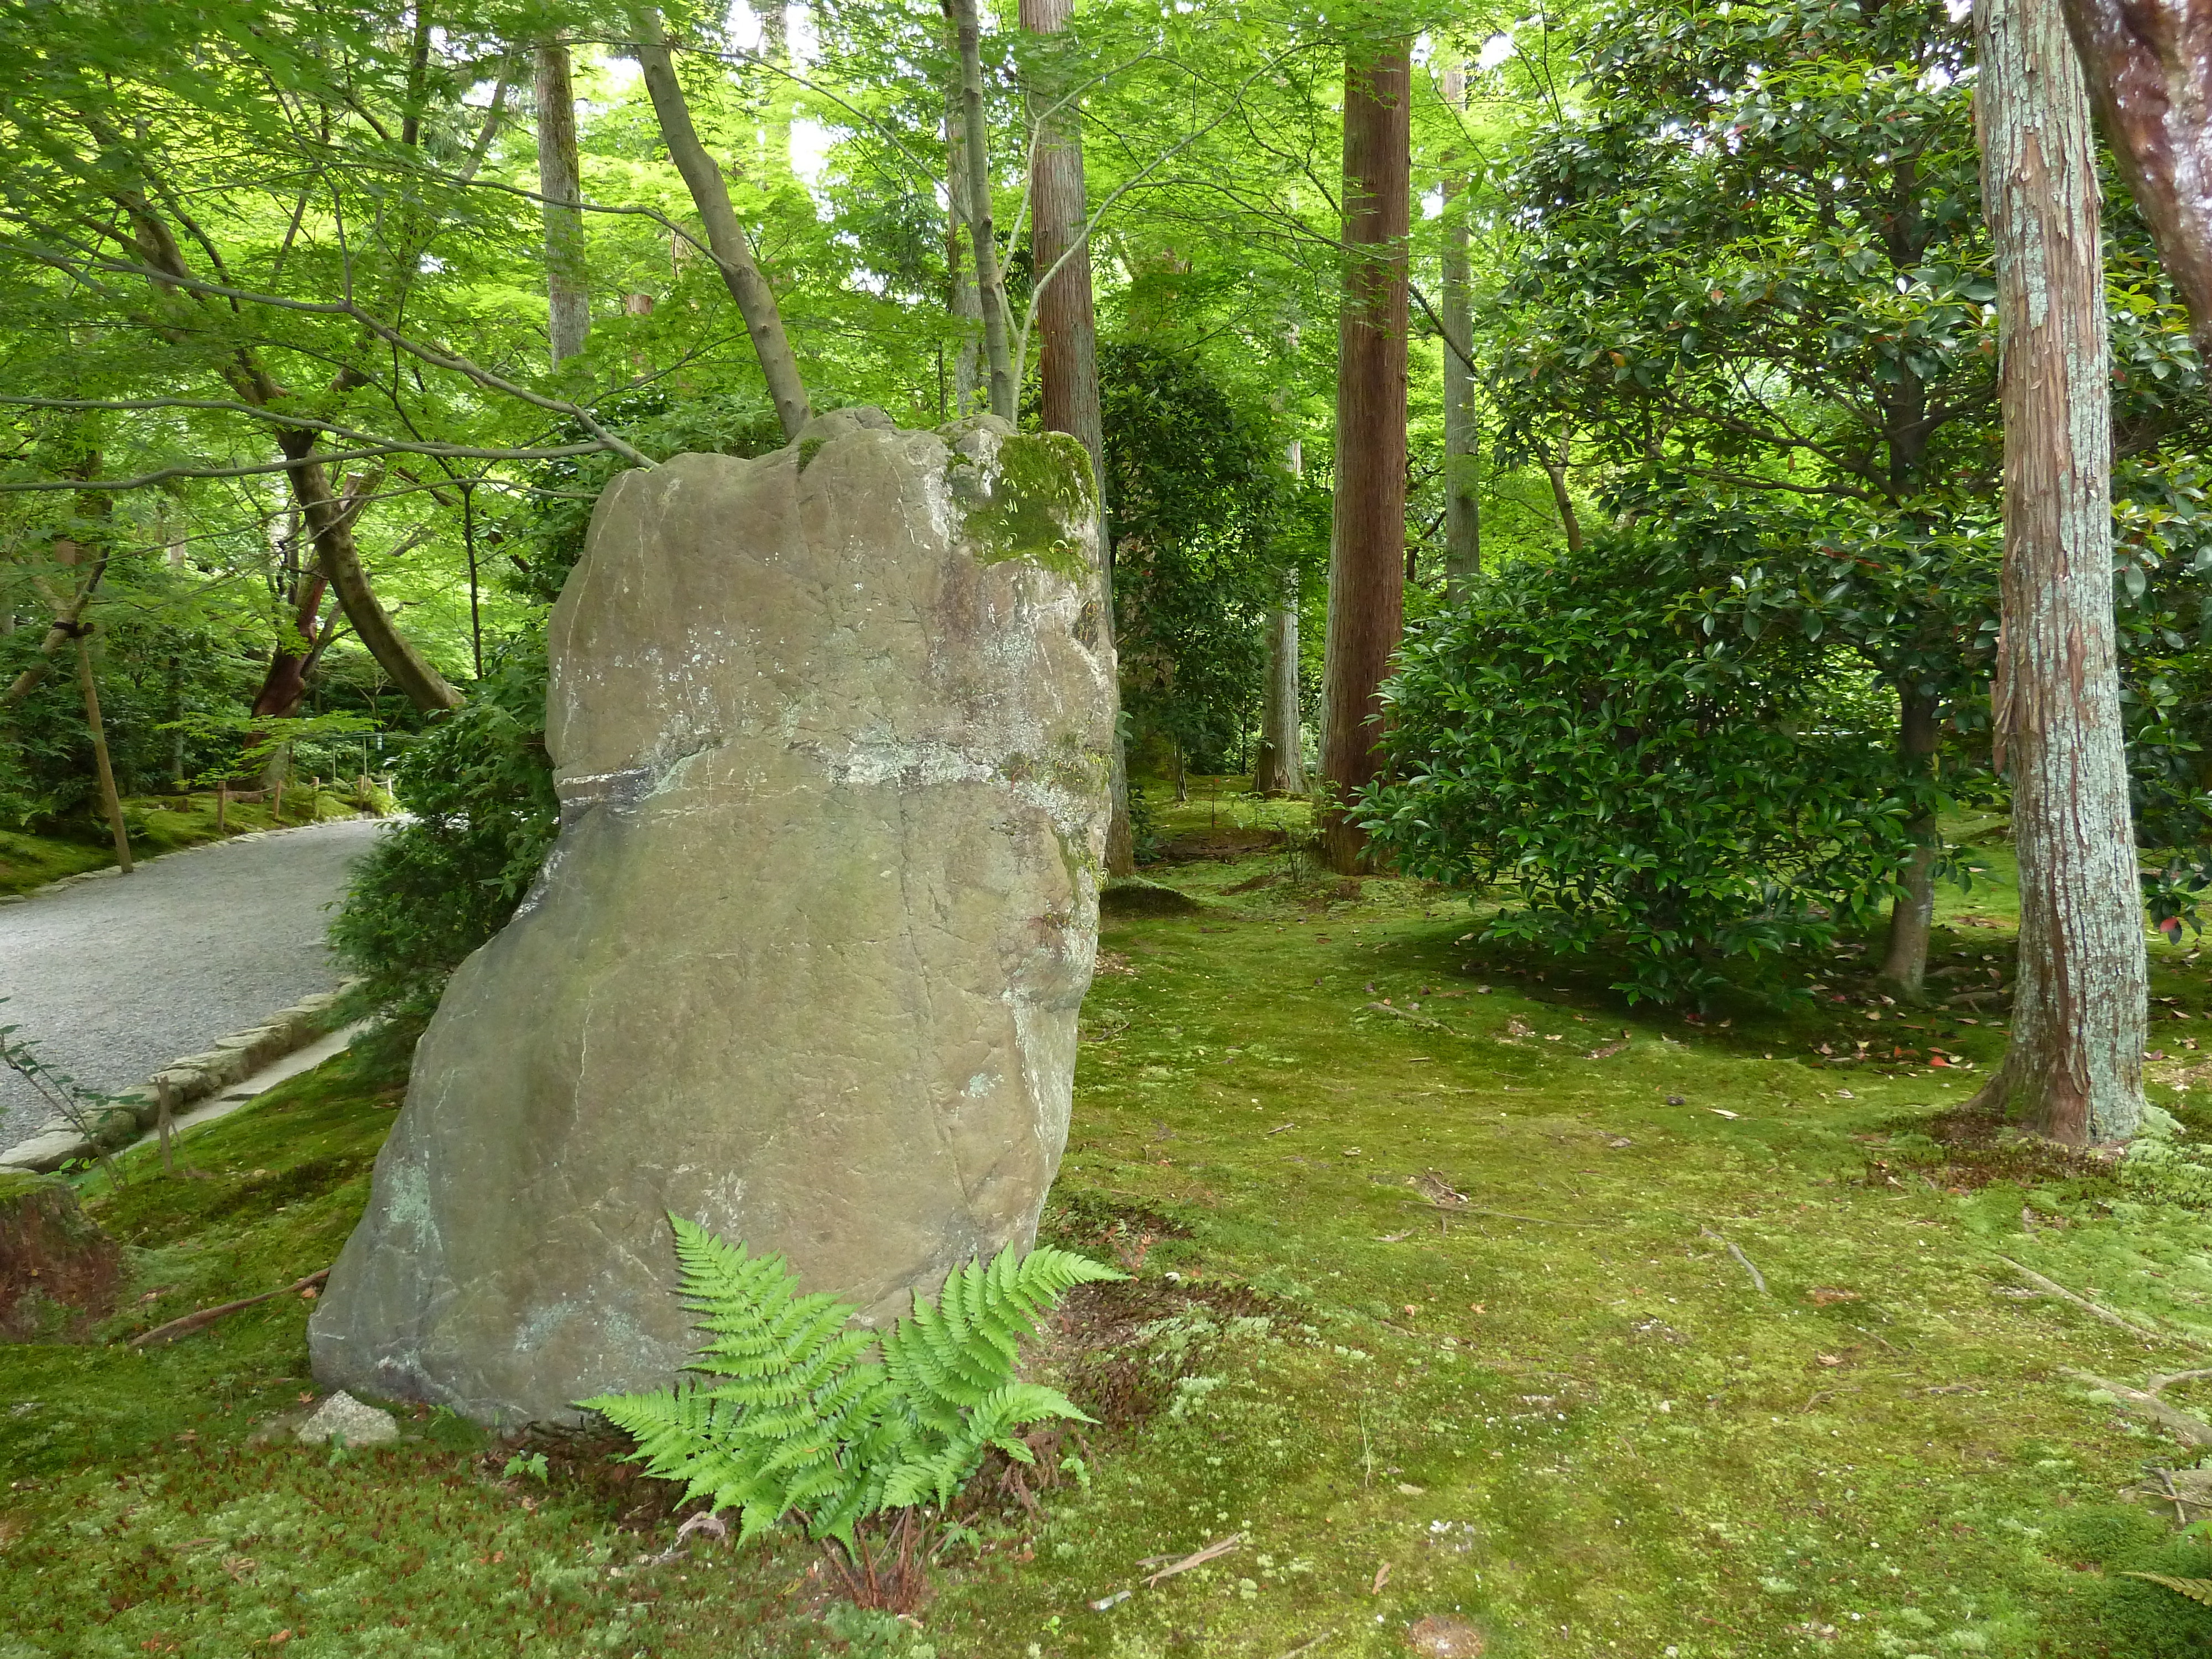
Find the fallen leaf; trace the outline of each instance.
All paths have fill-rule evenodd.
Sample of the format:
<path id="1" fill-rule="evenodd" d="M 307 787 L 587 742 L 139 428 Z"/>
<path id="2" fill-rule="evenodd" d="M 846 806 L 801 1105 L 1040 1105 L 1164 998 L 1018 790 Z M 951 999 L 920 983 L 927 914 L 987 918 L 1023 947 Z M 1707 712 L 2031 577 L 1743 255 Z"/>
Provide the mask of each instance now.
<path id="1" fill-rule="evenodd" d="M 1827 1287 L 1816 1287 L 1808 1292 L 1809 1299 L 1817 1305 L 1823 1306 L 1860 1299 L 1860 1293 L 1845 1289 Z"/>
<path id="2" fill-rule="evenodd" d="M 1486 1638 L 1478 1627 L 1462 1620 L 1431 1614 L 1416 1622 L 1407 1632 L 1407 1645 L 1424 1659 L 1481 1659 L 1486 1651 Z"/>
<path id="3" fill-rule="evenodd" d="M 1840 1357 L 1826 1354 L 1817 1354 L 1816 1358 L 1819 1364 L 1825 1367 L 1838 1367 L 1844 1363 Z"/>
<path id="4" fill-rule="evenodd" d="M 1737 1119 L 1741 1115 L 1733 1111 L 1723 1109 L 1707 1109 L 1714 1115 L 1721 1115 L 1724 1118 L 1733 1120 Z"/>
<path id="5" fill-rule="evenodd" d="M 1391 1564 L 1386 1561 L 1379 1565 L 1374 1577 L 1370 1594 L 1380 1594 L 1389 1581 L 1392 1571 Z"/>

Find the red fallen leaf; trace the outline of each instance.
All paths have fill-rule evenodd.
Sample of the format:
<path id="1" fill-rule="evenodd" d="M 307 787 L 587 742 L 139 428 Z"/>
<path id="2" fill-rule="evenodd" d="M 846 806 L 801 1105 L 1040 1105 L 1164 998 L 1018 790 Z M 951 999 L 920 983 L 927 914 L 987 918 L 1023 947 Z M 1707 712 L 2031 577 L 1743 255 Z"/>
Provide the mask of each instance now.
<path id="1" fill-rule="evenodd" d="M 1951 1066 L 1951 1061 L 1940 1053 L 1932 1053 L 1929 1057 L 1930 1066 L 1948 1068 Z"/>

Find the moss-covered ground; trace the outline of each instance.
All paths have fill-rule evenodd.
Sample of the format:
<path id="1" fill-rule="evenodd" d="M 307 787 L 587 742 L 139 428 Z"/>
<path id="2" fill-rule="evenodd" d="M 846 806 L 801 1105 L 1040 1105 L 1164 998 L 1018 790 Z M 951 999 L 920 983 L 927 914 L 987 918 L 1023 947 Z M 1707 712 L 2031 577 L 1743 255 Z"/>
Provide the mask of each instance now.
<path id="1" fill-rule="evenodd" d="M 147 859 L 222 837 L 276 827 L 272 802 L 230 804 L 223 815 L 223 828 L 218 830 L 214 792 L 202 791 L 189 796 L 131 797 L 124 801 L 125 824 L 135 859 Z M 75 821 L 64 830 L 33 834 L 0 830 L 0 896 L 25 892 L 61 878 L 115 865 L 113 842 L 104 819 Z M 357 810 L 351 795 L 302 787 L 286 791 L 282 823 L 290 827 L 353 813 Z"/>
<path id="2" fill-rule="evenodd" d="M 1352 1656 L 1401 1653 L 1421 1619 L 1462 1620 L 1455 1650 L 1501 1656 L 2164 1656 L 2212 1652 L 2212 1613 L 2124 1571 L 2212 1577 L 2206 1543 L 2130 1490 L 2193 1457 L 2125 1419 L 2067 1371 L 2128 1382 L 2212 1364 L 2212 1188 L 2185 1139 L 2212 1111 L 2190 1070 L 2209 989 L 2192 949 L 2154 945 L 2159 1098 L 2183 1119 L 2181 1152 L 2115 1168 L 2013 1146 L 1954 1111 L 2000 1051 L 2000 1003 L 1913 1012 L 1873 1000 L 1856 939 L 1820 963 L 1819 999 L 1778 1013 L 1747 999 L 1699 1018 L 1621 1006 L 1601 963 L 1558 964 L 1482 947 L 1463 898 L 1404 881 L 1336 882 L 1260 843 L 1282 810 L 1204 797 L 1163 815 L 1179 860 L 1147 872 L 1202 899 L 1199 915 L 1109 923 L 1085 1024 L 1073 1134 L 1046 1236 L 1137 1267 L 1133 1284 L 1080 1294 L 1035 1358 L 1103 1419 L 1046 1456 L 1059 1481 L 1029 1500 L 994 1479 L 933 1571 L 936 1598 L 907 1622 L 832 1602 L 803 1542 L 738 1555 L 697 1536 L 678 1549 L 671 1504 L 587 1444 L 495 1445 L 453 1419 L 408 1413 L 400 1445 L 335 1455 L 251 1437 L 309 1396 L 300 1297 L 267 1302 L 165 1349 L 131 1350 L 114 1340 L 197 1307 L 287 1284 L 330 1261 L 357 1209 L 403 1078 L 398 1048 L 355 1052 L 186 1139 L 175 1179 L 136 1156 L 122 1191 L 86 1180 L 92 1211 L 133 1250 L 134 1286 L 100 1345 L 0 1349 L 0 1656 L 480 1655 Z M 1943 901 L 1936 953 L 1948 987 L 2009 979 L 2010 890 L 2001 823 L 1967 823 L 1986 884 Z M 2002 1255 L 2166 1335 L 2148 1342 L 2031 1289 Z M 1234 1535 L 1212 1561 L 1148 1585 L 1147 1574 Z M 2179 1383 L 2168 1398 L 2212 1408 L 2212 1383 Z"/>

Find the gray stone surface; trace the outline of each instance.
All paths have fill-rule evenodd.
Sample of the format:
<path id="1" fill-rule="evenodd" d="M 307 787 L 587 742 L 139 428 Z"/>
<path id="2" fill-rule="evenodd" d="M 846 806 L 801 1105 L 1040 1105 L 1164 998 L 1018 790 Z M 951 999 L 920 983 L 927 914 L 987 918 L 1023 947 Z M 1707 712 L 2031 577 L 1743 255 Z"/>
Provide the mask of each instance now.
<path id="1" fill-rule="evenodd" d="M 1079 1004 L 1091 977 L 1108 796 L 1112 660 L 1099 630 L 1086 463 L 1069 439 L 1012 439 L 988 420 L 934 434 L 896 431 L 876 411 L 839 411 L 782 452 L 752 461 L 696 454 L 618 477 L 598 505 L 586 551 L 554 611 L 549 733 L 564 812 L 560 842 L 514 923 L 460 969 L 416 1054 L 409 1097 L 379 1161 L 369 1211 L 343 1252 L 309 1328 L 316 1376 L 326 1385 L 444 1404 L 484 1422 L 560 1419 L 595 1392 L 663 1386 L 691 1354 L 665 1212 L 789 1257 L 809 1288 L 839 1292 L 882 1322 L 974 1254 L 1028 1241 L 1066 1139 Z"/>
<path id="2" fill-rule="evenodd" d="M 393 1443 L 401 1437 L 398 1422 L 391 1413 L 364 1404 L 341 1389 L 326 1398 L 296 1431 L 296 1439 L 303 1443 L 319 1444 L 339 1439 L 348 1447 L 355 1448 Z"/>
<path id="3" fill-rule="evenodd" d="M 0 1024 L 15 1024 L 46 1061 L 101 1092 L 120 1092 L 179 1056 L 265 1020 L 276 1010 L 336 985 L 341 976 L 326 948 L 327 905 L 343 892 L 349 864 L 370 846 L 381 824 L 367 819 L 343 821 L 194 849 L 145 863 L 131 877 L 81 882 L 0 910 Z M 0 1070 L 0 1149 L 34 1133 L 49 1112 L 21 1080 Z"/>

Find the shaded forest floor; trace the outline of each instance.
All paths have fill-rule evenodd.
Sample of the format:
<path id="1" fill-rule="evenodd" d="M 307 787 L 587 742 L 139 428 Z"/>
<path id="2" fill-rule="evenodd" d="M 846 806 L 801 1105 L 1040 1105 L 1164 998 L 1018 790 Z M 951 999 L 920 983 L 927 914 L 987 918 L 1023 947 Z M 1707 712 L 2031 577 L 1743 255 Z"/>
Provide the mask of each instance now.
<path id="1" fill-rule="evenodd" d="M 2155 945 L 2158 1097 L 2183 1121 L 2179 1151 L 2116 1167 L 2021 1145 L 1955 1112 L 2000 1050 L 2000 1006 L 1921 1014 L 1869 1001 L 1856 940 L 1817 966 L 1833 981 L 1794 1012 L 1728 1006 L 1702 1020 L 1620 1006 L 1600 963 L 1565 966 L 1481 947 L 1462 898 L 1407 881 L 1339 883 L 1266 844 L 1283 810 L 1203 797 L 1161 814 L 1175 861 L 1146 872 L 1201 900 L 1198 915 L 1109 922 L 1085 1024 L 1073 1135 L 1045 1236 L 1138 1268 L 1134 1282 L 1080 1293 L 1033 1359 L 1103 1420 L 1047 1455 L 1057 1484 L 1034 1495 L 988 1478 L 933 1575 L 937 1596 L 908 1622 L 836 1602 L 803 1542 L 738 1555 L 699 1536 L 678 1548 L 669 1495 L 581 1441 L 491 1442 L 452 1418 L 413 1414 L 399 1446 L 337 1455 L 252 1437 L 310 1396 L 299 1297 L 251 1309 L 168 1349 L 131 1351 L 115 1340 L 204 1304 L 285 1284 L 331 1261 L 358 1210 L 404 1075 L 396 1048 L 356 1050 L 185 1143 L 193 1176 L 163 1181 L 143 1158 L 122 1192 L 85 1182 L 95 1215 L 133 1249 L 134 1284 L 103 1345 L 0 1348 L 0 1590 L 9 1610 L 0 1659 L 145 1655 L 740 1655 L 1488 1656 L 2188 1655 L 2212 1650 L 2212 1613 L 2123 1571 L 2212 1577 L 2206 1544 L 2134 1490 L 2194 1460 L 2094 1398 L 2069 1369 L 2131 1383 L 2212 1362 L 2212 1179 L 2188 1139 L 2212 1128 L 2212 1094 L 2191 1083 L 2209 987 L 2192 951 Z M 1936 952 L 1955 984 L 2010 979 L 2009 866 L 1996 823 L 1975 822 L 1990 885 L 1944 898 Z M 2001 1255 L 2173 1338 L 2151 1344 L 2033 1291 Z M 1234 1534 L 1226 1553 L 1149 1586 L 1148 1573 Z M 2212 1382 L 2166 1397 L 2212 1409 Z"/>
<path id="2" fill-rule="evenodd" d="M 214 792 L 204 789 L 189 796 L 131 797 L 123 804 L 134 858 L 143 860 L 221 838 L 278 827 L 270 803 L 231 803 L 224 811 L 224 826 L 218 830 Z M 65 833 L 0 831 L 0 896 L 24 893 L 53 880 L 116 864 L 114 846 L 106 823 L 79 819 Z M 282 824 L 294 826 L 355 814 L 359 809 L 350 794 L 301 788 L 286 792 Z"/>

